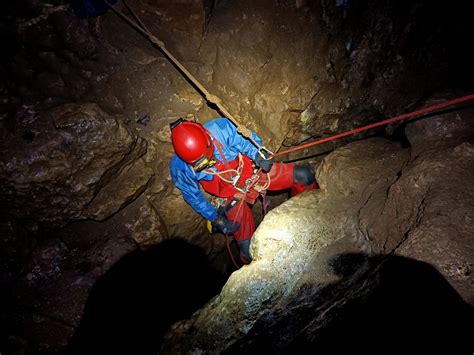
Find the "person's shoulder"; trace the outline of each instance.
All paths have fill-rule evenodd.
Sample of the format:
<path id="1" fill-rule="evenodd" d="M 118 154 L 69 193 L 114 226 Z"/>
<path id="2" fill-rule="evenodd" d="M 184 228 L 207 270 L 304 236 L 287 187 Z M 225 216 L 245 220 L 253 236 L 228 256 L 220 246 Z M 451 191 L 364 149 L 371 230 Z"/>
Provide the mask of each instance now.
<path id="1" fill-rule="evenodd" d="M 210 129 L 216 127 L 217 127 L 221 128 L 226 127 L 230 124 L 230 122 L 227 118 L 223 117 L 218 117 L 204 124 L 204 127 L 208 128 L 206 129 Z"/>
<path id="2" fill-rule="evenodd" d="M 170 169 L 175 171 L 180 170 L 186 171 L 187 165 L 184 161 L 175 154 L 175 155 L 172 156 L 170 163 Z"/>

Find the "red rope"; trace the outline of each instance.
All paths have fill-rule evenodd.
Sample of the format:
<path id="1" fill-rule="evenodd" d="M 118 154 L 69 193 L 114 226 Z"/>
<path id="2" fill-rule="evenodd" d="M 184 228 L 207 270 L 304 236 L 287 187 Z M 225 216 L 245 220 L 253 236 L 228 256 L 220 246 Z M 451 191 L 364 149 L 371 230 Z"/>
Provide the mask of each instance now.
<path id="1" fill-rule="evenodd" d="M 358 128 L 339 134 L 325 138 L 309 143 L 276 153 L 271 156 L 276 157 L 285 154 L 317 145 L 360 132 L 364 131 L 387 124 L 405 119 L 412 118 L 431 112 L 441 109 L 456 105 L 457 104 L 474 99 L 474 94 L 465 96 L 439 104 L 433 105 L 410 113 L 404 114 Z"/>
<path id="2" fill-rule="evenodd" d="M 240 269 L 240 267 L 237 263 L 232 253 L 230 245 L 230 236 L 226 234 L 225 237 L 226 237 L 226 241 L 228 253 L 236 269 Z M 238 202 L 238 206 L 234 206 L 233 208 L 239 207 L 238 208 L 236 214 L 236 216 L 239 216 L 244 202 L 245 204 L 245 196 L 243 199 Z M 237 220 L 232 220 L 232 226 L 235 225 L 236 221 Z"/>
<path id="3" fill-rule="evenodd" d="M 237 263 L 233 255 L 230 245 L 230 236 L 226 234 L 225 236 L 226 240 L 226 242 L 227 250 L 232 262 L 234 265 L 236 269 L 240 269 L 240 267 Z"/>

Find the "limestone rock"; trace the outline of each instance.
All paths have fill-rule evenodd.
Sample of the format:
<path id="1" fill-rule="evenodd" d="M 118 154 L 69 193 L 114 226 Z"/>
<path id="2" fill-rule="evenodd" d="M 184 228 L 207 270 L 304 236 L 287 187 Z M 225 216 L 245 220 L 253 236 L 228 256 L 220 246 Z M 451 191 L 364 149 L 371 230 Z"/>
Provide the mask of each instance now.
<path id="1" fill-rule="evenodd" d="M 153 205 L 156 209 L 166 225 L 169 233 L 171 236 L 178 237 L 186 236 L 186 239 L 190 241 L 194 244 L 203 247 L 204 250 L 208 250 L 212 249 L 212 239 L 213 237 L 206 232 L 205 220 L 186 203 L 177 189 L 171 196 L 159 201 L 153 201 Z"/>
<path id="2" fill-rule="evenodd" d="M 168 238 L 168 234 L 166 226 L 154 206 L 144 197 L 140 197 L 137 208 L 133 209 L 125 209 L 119 213 L 125 222 L 127 220 L 126 225 L 132 237 L 141 248 L 144 249 L 157 244 Z"/>
<path id="3" fill-rule="evenodd" d="M 148 167 L 143 159 L 140 158 L 126 165 L 113 177 L 111 181 L 100 190 L 89 204 L 87 208 L 87 215 L 97 220 L 105 219 L 132 201 L 137 197 L 145 190 L 154 174 L 152 169 Z"/>
<path id="4" fill-rule="evenodd" d="M 103 219 L 115 212 L 140 191 L 145 186 L 152 174 L 138 158 L 146 152 L 145 142 L 136 137 L 121 123 L 101 110 L 97 105 L 91 104 L 80 105 L 74 104 L 65 104 L 45 113 L 38 119 L 23 129 L 32 134 L 28 140 L 23 137 L 10 135 L 1 142 L 3 154 L 0 161 L 0 170 L 1 192 L 7 205 L 11 207 L 11 213 L 19 218 L 36 220 L 50 227 L 60 226 L 72 220 L 90 217 Z M 109 198 L 114 195 L 113 201 Z"/>
<path id="5" fill-rule="evenodd" d="M 445 147 L 457 145 L 470 140 L 474 137 L 474 124 L 469 117 L 472 117 L 472 111 L 460 111 L 456 112 L 432 116 L 409 123 L 406 128 L 406 136 L 412 146 L 412 154 L 413 158 L 421 154 L 427 155 L 427 150 L 441 150 Z M 442 95 L 438 94 L 427 101 L 425 105 L 428 106 L 439 104 L 445 102 L 454 96 L 450 95 Z M 460 92 L 459 97 L 464 96 Z"/>
<path id="6" fill-rule="evenodd" d="M 21 275 L 17 272 L 8 280 L 1 280 L 6 289 L 11 290 L 11 297 L 5 299 L 6 304 L 0 315 L 10 329 L 9 336 L 24 336 L 31 346 L 52 351 L 62 351 L 76 330 L 83 315 L 84 306 L 93 286 L 102 275 L 123 258 L 133 252 L 140 252 L 167 239 L 167 231 L 159 216 L 143 194 L 134 201 L 105 221 L 100 222 L 89 220 L 69 224 L 46 240 L 24 250 L 30 252 L 27 258 L 21 258 L 15 248 L 22 241 L 31 243 L 31 238 L 20 239 L 18 231 L 14 231 L 16 240 L 8 240 L 11 244 L 9 249 L 4 249 L 9 259 L 2 259 L 2 264 L 13 266 L 19 264 L 23 267 Z M 138 276 L 130 273 L 131 278 Z M 9 306 L 10 302 L 18 307 Z M 15 329 L 22 329 L 21 334 Z"/>
<path id="7" fill-rule="evenodd" d="M 474 194 L 470 182 L 474 173 L 474 148 L 473 141 L 474 135 L 473 124 L 474 112 L 472 110 L 451 114 L 431 117 L 411 123 L 407 127 L 408 136 L 412 144 L 412 155 L 410 163 L 402 170 L 400 175 L 387 192 L 382 205 L 370 200 L 361 212 L 361 219 L 371 220 L 365 227 L 375 247 L 383 253 L 389 253 L 394 250 L 400 255 L 412 258 L 432 264 L 443 274 L 463 297 L 467 301 L 472 304 L 474 300 L 472 291 L 474 284 L 472 276 L 474 249 L 472 243 L 472 229 L 470 221 L 473 217 L 473 206 Z M 378 210 L 378 219 L 374 218 L 374 210 Z"/>
<path id="8" fill-rule="evenodd" d="M 352 353 L 376 354 L 390 343 L 390 352 L 403 353 L 408 349 L 422 352 L 428 350 L 434 352 L 445 349 L 455 353 L 468 353 L 472 347 L 468 328 L 464 324 L 469 324 L 472 317 L 472 308 L 465 303 L 435 268 L 429 264 L 398 256 L 377 255 L 369 256 L 358 253 L 343 253 L 326 260 L 324 267 L 336 279 L 329 283 L 313 286 L 306 284 L 299 288 L 289 300 L 281 303 L 261 316 L 249 332 L 227 348 L 225 353 L 234 354 L 243 352 L 252 353 L 269 352 L 298 354 L 317 353 L 321 354 Z M 403 335 L 393 342 L 394 335 L 403 331 Z M 368 334 L 372 337 L 369 343 L 362 341 Z"/>

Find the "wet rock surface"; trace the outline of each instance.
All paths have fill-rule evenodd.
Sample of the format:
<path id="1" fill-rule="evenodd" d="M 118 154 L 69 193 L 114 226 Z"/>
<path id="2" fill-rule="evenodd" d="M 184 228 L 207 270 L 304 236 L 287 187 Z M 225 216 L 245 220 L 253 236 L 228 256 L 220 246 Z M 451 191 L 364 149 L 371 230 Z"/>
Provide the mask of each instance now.
<path id="1" fill-rule="evenodd" d="M 466 304 L 440 273 L 429 264 L 397 256 L 369 256 L 359 253 L 338 254 L 328 260 L 327 269 L 338 281 L 316 287 L 305 285 L 296 291 L 291 300 L 280 303 L 270 312 L 262 315 L 247 334 L 231 345 L 222 353 L 233 354 L 245 351 L 252 353 L 262 352 L 283 353 L 310 353 L 333 354 L 337 352 L 348 352 L 376 354 L 390 343 L 390 352 L 402 353 L 409 349 L 416 352 L 431 351 L 442 351 L 461 354 L 468 353 L 472 347 L 469 337 L 469 330 L 464 326 L 472 321 L 473 313 L 472 307 Z M 364 339 L 369 335 L 374 338 L 367 343 Z"/>

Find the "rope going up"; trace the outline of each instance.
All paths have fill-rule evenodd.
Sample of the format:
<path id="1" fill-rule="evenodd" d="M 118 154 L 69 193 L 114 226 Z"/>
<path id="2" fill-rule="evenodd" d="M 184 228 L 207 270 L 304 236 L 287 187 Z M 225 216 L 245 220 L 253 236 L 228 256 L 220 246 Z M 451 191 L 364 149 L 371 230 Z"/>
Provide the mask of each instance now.
<path id="1" fill-rule="evenodd" d="M 347 136 L 371 129 L 377 127 L 398 121 L 418 117 L 425 114 L 436 111 L 456 105 L 467 101 L 474 100 L 474 94 L 465 96 L 442 103 L 434 105 L 418 110 L 381 121 L 361 127 L 332 136 L 302 145 L 279 152 L 272 155 L 272 157 L 276 157 L 292 152 L 307 148 Z"/>
<path id="2" fill-rule="evenodd" d="M 200 94 L 204 96 L 205 100 L 215 105 L 221 113 L 233 123 L 236 127 L 238 132 L 247 139 L 251 141 L 258 149 L 259 151 L 264 150 L 271 152 L 263 146 L 262 146 L 252 137 L 251 132 L 248 128 L 240 124 L 224 105 L 219 97 L 210 93 L 195 77 L 195 76 L 186 69 L 174 56 L 166 47 L 164 43 L 160 40 L 152 33 L 148 29 L 127 3 L 123 0 L 121 0 L 136 20 L 136 22 L 119 10 L 112 4 L 106 0 L 101 0 L 113 11 L 127 23 L 157 46 L 169 61 L 197 88 Z"/>

